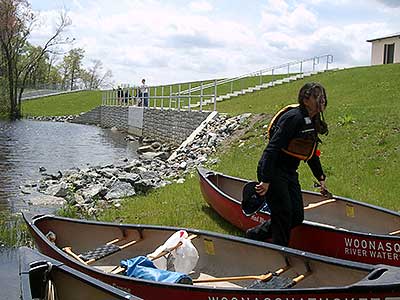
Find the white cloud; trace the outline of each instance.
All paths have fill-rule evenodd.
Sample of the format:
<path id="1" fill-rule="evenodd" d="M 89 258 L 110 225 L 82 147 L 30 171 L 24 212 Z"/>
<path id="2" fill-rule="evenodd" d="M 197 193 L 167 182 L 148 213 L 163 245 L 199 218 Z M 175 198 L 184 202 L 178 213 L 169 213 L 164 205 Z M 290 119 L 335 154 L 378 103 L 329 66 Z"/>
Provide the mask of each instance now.
<path id="1" fill-rule="evenodd" d="M 207 1 L 194 1 L 189 4 L 190 9 L 196 12 L 209 12 L 213 10 L 213 6 Z"/>
<path id="2" fill-rule="evenodd" d="M 384 5 L 394 8 L 400 8 L 400 1 L 396 0 L 377 0 L 377 2 L 382 3 Z"/>
<path id="3" fill-rule="evenodd" d="M 294 7 L 289 7 L 284 0 L 270 0 L 265 6 L 261 14 L 261 22 L 260 26 L 262 31 L 276 31 L 286 33 L 308 31 L 312 30 L 317 27 L 318 24 L 316 16 L 302 4 Z"/>

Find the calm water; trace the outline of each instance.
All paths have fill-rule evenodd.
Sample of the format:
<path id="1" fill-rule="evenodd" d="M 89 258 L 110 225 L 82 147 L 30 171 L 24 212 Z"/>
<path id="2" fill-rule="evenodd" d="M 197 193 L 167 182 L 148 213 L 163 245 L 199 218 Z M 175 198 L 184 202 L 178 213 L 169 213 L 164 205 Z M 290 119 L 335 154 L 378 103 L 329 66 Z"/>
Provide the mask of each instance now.
<path id="1" fill-rule="evenodd" d="M 28 210 L 37 213 L 53 212 L 55 207 L 36 207 L 30 206 L 26 203 L 32 195 L 22 195 L 19 187 L 30 182 L 37 182 L 40 178 L 39 166 L 45 167 L 48 173 L 69 169 L 73 167 L 85 167 L 89 165 L 101 165 L 114 162 L 126 158 L 131 159 L 137 157 L 136 150 L 139 146 L 138 142 L 129 142 L 125 141 L 126 134 L 91 126 L 67 123 L 45 122 L 24 120 L 13 122 L 0 121 L 0 213 L 17 213 L 23 210 Z M 19 284 L 17 255 L 14 249 L 0 249 L 0 299 L 19 299 Z"/>

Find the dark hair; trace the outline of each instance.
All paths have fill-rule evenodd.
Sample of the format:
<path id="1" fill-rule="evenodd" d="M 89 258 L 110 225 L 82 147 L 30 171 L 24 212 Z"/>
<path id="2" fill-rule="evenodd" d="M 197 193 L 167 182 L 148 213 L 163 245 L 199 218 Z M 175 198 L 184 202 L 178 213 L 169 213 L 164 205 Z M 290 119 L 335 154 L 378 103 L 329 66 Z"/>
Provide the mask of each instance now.
<path id="1" fill-rule="evenodd" d="M 298 96 L 298 101 L 300 105 L 300 106 L 304 106 L 304 99 L 308 99 L 311 95 L 317 96 L 317 95 L 316 91 L 319 90 L 322 94 L 325 100 L 325 106 L 327 106 L 327 97 L 325 89 L 321 84 L 314 82 L 309 82 L 311 83 L 306 83 L 300 90 Z M 328 126 L 324 119 L 323 113 L 321 112 L 316 115 L 313 119 L 318 133 L 327 135 L 329 131 Z"/>
<path id="2" fill-rule="evenodd" d="M 322 94 L 325 99 L 325 106 L 327 106 L 327 97 L 325 89 L 321 84 L 314 82 L 310 82 L 305 84 L 304 84 L 302 88 L 300 90 L 298 96 L 298 101 L 300 105 L 304 106 L 304 99 L 308 99 L 311 95 L 316 95 L 316 91 L 319 90 L 320 90 Z"/>

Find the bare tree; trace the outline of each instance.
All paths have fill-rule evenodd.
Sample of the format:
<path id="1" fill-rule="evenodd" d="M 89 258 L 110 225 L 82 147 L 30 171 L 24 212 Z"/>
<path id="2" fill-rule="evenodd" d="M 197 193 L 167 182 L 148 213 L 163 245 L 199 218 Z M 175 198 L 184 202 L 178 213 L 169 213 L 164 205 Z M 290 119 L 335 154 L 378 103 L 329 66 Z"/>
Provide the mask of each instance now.
<path id="1" fill-rule="evenodd" d="M 30 4 L 25 0 L 0 0 L 0 44 L 1 54 L 4 60 L 5 66 L 5 76 L 8 86 L 8 96 L 10 103 L 9 117 L 12 119 L 17 119 L 21 117 L 21 99 L 28 76 L 45 54 L 51 52 L 54 47 L 61 44 L 70 43 L 69 38 L 63 38 L 62 34 L 66 27 L 72 23 L 65 13 L 60 13 L 60 18 L 54 33 L 41 48 L 40 51 L 34 51 L 24 56 L 23 48 L 26 44 L 33 27 L 37 21 L 37 17 L 32 11 Z"/>
<path id="2" fill-rule="evenodd" d="M 94 59 L 93 61 L 92 59 L 93 66 L 89 68 L 88 73 L 88 79 L 89 81 L 87 85 L 88 85 L 89 89 L 97 89 L 104 84 L 106 84 L 108 80 L 112 79 L 112 74 L 111 70 L 107 70 L 106 72 L 102 74 L 103 64 L 100 60 Z"/>

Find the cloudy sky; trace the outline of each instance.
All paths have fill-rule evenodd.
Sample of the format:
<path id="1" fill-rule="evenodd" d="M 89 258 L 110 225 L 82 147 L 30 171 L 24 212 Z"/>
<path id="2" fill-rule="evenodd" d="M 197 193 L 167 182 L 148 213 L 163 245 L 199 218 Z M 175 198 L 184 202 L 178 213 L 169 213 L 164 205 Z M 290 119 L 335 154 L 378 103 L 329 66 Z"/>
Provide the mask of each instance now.
<path id="1" fill-rule="evenodd" d="M 138 84 L 144 76 L 149 84 L 161 84 L 235 76 L 280 64 L 325 54 L 333 54 L 335 67 L 345 67 L 370 64 L 370 44 L 365 40 L 400 32 L 400 0 L 224 0 L 158 0 L 29 0 L 33 10 L 38 12 L 40 17 L 40 26 L 33 31 L 30 41 L 37 45 L 43 44 L 46 38 L 50 37 L 61 10 L 66 10 L 73 23 L 68 28 L 66 34 L 77 39 L 73 46 L 85 49 L 85 64 L 89 66 L 91 58 L 102 60 L 105 69 L 111 69 L 115 84 L 125 83 Z"/>

